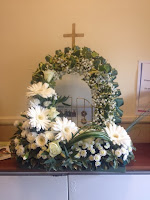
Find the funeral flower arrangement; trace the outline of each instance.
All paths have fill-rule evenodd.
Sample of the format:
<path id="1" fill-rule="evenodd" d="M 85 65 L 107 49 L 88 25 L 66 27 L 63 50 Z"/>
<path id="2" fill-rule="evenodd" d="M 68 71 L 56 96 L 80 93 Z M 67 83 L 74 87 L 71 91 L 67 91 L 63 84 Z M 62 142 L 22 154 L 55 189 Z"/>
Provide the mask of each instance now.
<path id="1" fill-rule="evenodd" d="M 32 77 L 31 85 L 28 88 L 27 96 L 28 98 L 28 110 L 23 113 L 24 121 L 22 122 L 17 121 L 13 124 L 18 128 L 16 132 L 12 138 L 10 148 L 12 154 L 22 166 L 29 168 L 37 168 L 49 170 L 88 170 L 104 169 L 106 170 L 113 166 L 114 170 L 120 166 L 124 166 L 134 158 L 132 141 L 124 128 L 116 125 L 122 115 L 122 111 L 119 107 L 123 104 L 123 100 L 117 97 L 121 94 L 119 89 L 117 89 L 118 84 L 114 82 L 117 73 L 106 60 L 97 53 L 85 47 L 83 48 L 75 47 L 74 49 L 66 48 L 64 52 L 57 50 L 55 56 L 51 57 L 50 55 L 46 56 L 46 63 L 40 63 L 38 68 Z M 56 80 L 61 78 L 65 73 L 78 73 L 83 76 L 83 80 L 87 83 L 91 90 L 93 105 L 95 108 L 95 116 L 93 122 L 81 128 L 77 127 L 75 123 L 65 117 L 60 118 L 57 110 L 57 106 L 60 102 L 64 104 L 67 99 L 66 97 L 59 96 L 54 89 Z"/>

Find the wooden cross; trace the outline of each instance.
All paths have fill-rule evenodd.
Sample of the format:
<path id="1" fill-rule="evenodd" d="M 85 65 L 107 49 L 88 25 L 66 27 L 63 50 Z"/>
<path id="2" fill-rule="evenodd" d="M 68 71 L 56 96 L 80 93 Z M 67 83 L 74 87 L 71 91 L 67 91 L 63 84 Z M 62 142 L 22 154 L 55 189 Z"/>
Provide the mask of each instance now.
<path id="1" fill-rule="evenodd" d="M 78 37 L 84 37 L 84 34 L 82 33 L 75 33 L 75 23 L 73 23 L 72 26 L 72 34 L 63 34 L 63 37 L 72 37 L 72 49 L 75 45 L 75 38 Z"/>

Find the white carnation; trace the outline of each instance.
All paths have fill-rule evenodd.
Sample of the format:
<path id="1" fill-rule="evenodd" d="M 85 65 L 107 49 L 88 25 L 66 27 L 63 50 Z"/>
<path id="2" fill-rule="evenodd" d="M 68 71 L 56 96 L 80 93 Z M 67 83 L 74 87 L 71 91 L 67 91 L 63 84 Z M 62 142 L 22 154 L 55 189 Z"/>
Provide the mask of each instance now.
<path id="1" fill-rule="evenodd" d="M 19 156 L 23 156 L 24 154 L 24 149 L 23 145 L 19 145 L 17 148 L 16 154 Z"/>

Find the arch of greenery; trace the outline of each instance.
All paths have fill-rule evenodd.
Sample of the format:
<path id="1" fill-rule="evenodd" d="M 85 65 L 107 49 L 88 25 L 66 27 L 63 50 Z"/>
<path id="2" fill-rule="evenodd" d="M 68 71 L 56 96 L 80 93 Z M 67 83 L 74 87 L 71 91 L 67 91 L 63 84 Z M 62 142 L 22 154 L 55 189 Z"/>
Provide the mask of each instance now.
<path id="1" fill-rule="evenodd" d="M 40 63 L 38 68 L 34 74 L 33 74 L 31 83 L 36 83 L 40 81 L 45 82 L 43 71 L 49 69 L 54 71 L 55 75 L 50 83 L 49 81 L 50 87 L 54 88 L 56 83 L 56 79 L 61 79 L 63 75 L 68 74 L 73 74 L 78 73 L 79 75 L 83 75 L 83 80 L 87 83 L 91 90 L 92 100 L 92 104 L 95 109 L 94 118 L 93 122 L 102 126 L 105 126 L 106 122 L 113 121 L 116 123 L 121 123 L 121 117 L 123 113 L 119 107 L 123 105 L 123 99 L 118 97 L 122 94 L 118 88 L 118 83 L 114 82 L 117 75 L 117 70 L 111 67 L 111 65 L 101 56 L 96 52 L 86 47 L 82 48 L 75 46 L 73 49 L 69 48 L 65 48 L 63 53 L 61 50 L 57 50 L 53 57 L 49 55 L 45 57 L 47 63 Z"/>

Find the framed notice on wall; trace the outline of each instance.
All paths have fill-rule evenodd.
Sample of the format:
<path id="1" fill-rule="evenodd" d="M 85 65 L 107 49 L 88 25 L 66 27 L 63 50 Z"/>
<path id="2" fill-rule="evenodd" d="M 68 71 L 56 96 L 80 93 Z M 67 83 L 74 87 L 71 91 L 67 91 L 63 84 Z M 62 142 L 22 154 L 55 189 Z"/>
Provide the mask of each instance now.
<path id="1" fill-rule="evenodd" d="M 139 61 L 138 66 L 138 73 L 137 90 L 137 97 L 136 110 L 136 114 L 140 114 L 144 112 L 149 109 L 150 109 L 150 61 Z M 148 115 L 150 115 L 150 112 L 148 112 Z"/>

